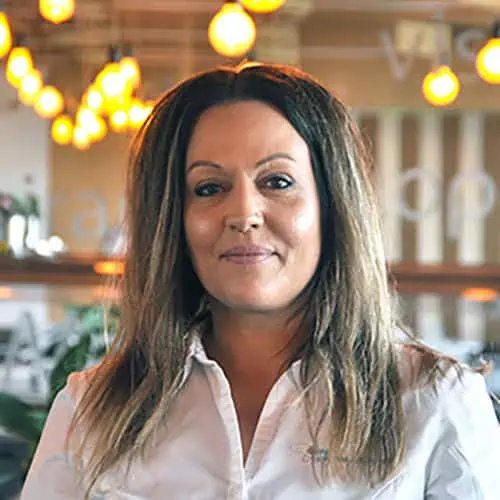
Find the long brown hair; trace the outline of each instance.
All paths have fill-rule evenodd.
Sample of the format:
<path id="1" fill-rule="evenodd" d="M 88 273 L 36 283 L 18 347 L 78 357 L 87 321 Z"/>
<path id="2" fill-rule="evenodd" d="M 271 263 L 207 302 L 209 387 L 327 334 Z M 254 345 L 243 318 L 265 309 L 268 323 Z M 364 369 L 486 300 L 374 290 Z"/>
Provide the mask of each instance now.
<path id="1" fill-rule="evenodd" d="M 377 207 L 369 176 L 371 166 L 357 128 L 343 104 L 315 80 L 297 69 L 275 65 L 253 64 L 235 68 L 219 68 L 193 76 L 177 85 L 161 97 L 133 144 L 128 181 L 127 227 L 128 246 L 122 283 L 121 324 L 110 352 L 92 375 L 92 381 L 80 402 L 73 423 L 84 431 L 79 454 L 86 454 L 85 474 L 89 491 L 101 475 L 125 457 L 144 452 L 161 426 L 168 425 L 168 415 L 181 385 L 187 353 L 196 329 L 209 319 L 202 305 L 204 292 L 189 259 L 183 225 L 185 154 L 193 128 L 201 114 L 211 107 L 237 100 L 259 100 L 275 108 L 288 120 L 308 144 L 320 202 L 322 248 L 318 269 L 305 291 L 301 313 L 310 332 L 300 351 L 301 362 L 300 381 L 314 436 L 325 422 L 329 428 L 331 461 L 328 476 L 376 484 L 392 475 L 402 463 L 405 447 L 405 430 L 402 413 L 398 352 L 393 336 L 395 317 L 390 294 Z M 320 400 L 313 398 L 315 384 L 322 384 L 325 390 Z"/>

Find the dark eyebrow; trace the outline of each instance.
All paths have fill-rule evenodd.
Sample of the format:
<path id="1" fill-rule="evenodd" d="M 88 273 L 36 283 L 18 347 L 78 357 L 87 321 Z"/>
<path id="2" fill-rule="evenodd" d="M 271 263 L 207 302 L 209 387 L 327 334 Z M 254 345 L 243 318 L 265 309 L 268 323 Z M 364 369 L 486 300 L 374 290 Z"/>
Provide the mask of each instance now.
<path id="1" fill-rule="evenodd" d="M 278 159 L 286 159 L 295 163 L 295 159 L 291 155 L 284 153 L 276 153 L 268 156 L 256 162 L 257 167 L 261 166 L 273 160 Z M 224 168 L 219 164 L 211 161 L 205 160 L 198 160 L 193 162 L 188 166 L 187 171 L 188 173 L 192 170 L 197 167 L 207 167 L 219 169 Z"/>
<path id="2" fill-rule="evenodd" d="M 218 169 L 222 169 L 222 166 L 214 162 L 213 162 L 206 160 L 199 160 L 193 162 L 188 166 L 187 171 L 188 173 L 192 170 L 197 167 L 209 167 Z"/>
<path id="3" fill-rule="evenodd" d="M 268 156 L 260 160 L 256 163 L 256 166 L 260 166 L 273 160 L 278 159 L 286 159 L 295 163 L 296 161 L 292 156 L 286 153 L 276 153 Z"/>

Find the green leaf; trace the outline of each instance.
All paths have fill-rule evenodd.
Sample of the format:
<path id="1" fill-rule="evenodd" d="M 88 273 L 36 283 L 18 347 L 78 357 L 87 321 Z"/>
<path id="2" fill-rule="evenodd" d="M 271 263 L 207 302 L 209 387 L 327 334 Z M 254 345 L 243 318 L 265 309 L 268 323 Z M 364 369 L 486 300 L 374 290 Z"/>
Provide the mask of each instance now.
<path id="1" fill-rule="evenodd" d="M 40 210 L 38 197 L 37 197 L 33 194 L 28 194 L 25 199 L 25 208 L 27 215 L 32 215 L 36 217 L 40 217 Z"/>
<path id="2" fill-rule="evenodd" d="M 67 303 L 64 307 L 66 313 L 74 315 L 80 319 L 90 310 L 96 307 L 96 305 L 92 304 L 81 304 Z"/>
<path id="3" fill-rule="evenodd" d="M 36 410 L 28 404 L 8 393 L 0 393 L 0 426 L 2 426 L 10 432 L 19 436 L 30 442 L 39 440 L 43 426 L 40 425 L 41 420 L 42 410 Z"/>
<path id="4" fill-rule="evenodd" d="M 11 213 L 14 214 L 22 215 L 26 215 L 26 208 L 21 198 L 14 196 L 12 196 L 12 200 Z"/>
<path id="5" fill-rule="evenodd" d="M 104 329 L 104 314 L 101 308 L 96 307 L 89 310 L 82 315 L 81 320 L 81 324 L 82 330 L 84 334 L 90 334 L 101 333 Z"/>
<path id="6" fill-rule="evenodd" d="M 69 347 L 59 360 L 53 370 L 50 376 L 50 394 L 49 403 L 51 404 L 57 394 L 64 386 L 69 375 L 74 372 L 84 369 L 89 359 L 91 340 L 91 335 L 83 335 L 78 344 Z"/>

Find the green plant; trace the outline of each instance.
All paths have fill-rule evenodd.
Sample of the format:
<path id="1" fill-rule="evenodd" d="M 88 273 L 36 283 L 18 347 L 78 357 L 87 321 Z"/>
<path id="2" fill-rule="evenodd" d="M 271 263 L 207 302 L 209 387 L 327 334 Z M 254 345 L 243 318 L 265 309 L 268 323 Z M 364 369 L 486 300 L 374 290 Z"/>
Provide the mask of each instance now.
<path id="1" fill-rule="evenodd" d="M 78 319 L 78 328 L 72 332 L 68 332 L 68 338 L 63 341 L 64 346 L 51 345 L 46 349 L 51 352 L 58 352 L 57 358 L 49 376 L 49 394 L 46 404 L 40 407 L 29 404 L 9 393 L 0 392 L 0 425 L 11 435 L 16 437 L 11 446 L 0 446 L 0 492 L 7 491 L 12 483 L 21 485 L 26 475 L 43 430 L 50 408 L 57 394 L 64 386 L 69 375 L 74 372 L 84 369 L 100 360 L 104 354 L 106 346 L 103 337 L 103 333 L 106 328 L 112 336 L 117 325 L 118 313 L 117 308 L 110 308 L 105 315 L 102 306 L 98 305 L 84 306 L 71 306 L 67 307 L 67 313 L 75 315 Z M 19 441 L 24 447 L 24 452 L 19 453 Z"/>

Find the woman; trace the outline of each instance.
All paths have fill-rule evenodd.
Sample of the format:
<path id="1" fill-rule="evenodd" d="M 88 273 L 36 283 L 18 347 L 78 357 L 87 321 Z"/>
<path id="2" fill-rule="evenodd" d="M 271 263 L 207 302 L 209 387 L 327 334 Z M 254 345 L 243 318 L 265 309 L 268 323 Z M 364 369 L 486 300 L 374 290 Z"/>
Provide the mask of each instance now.
<path id="1" fill-rule="evenodd" d="M 500 463 L 500 441 L 496 419 L 481 376 L 417 344 L 398 343 L 375 201 L 358 133 L 343 105 L 314 80 L 298 70 L 279 66 L 254 64 L 208 71 L 182 82 L 160 99 L 137 139 L 130 170 L 128 208 L 129 243 L 123 280 L 122 327 L 107 358 L 95 370 L 72 375 L 54 403 L 21 499 L 62 498 L 195 499 L 465 499 L 494 497 L 494 464 Z"/>

